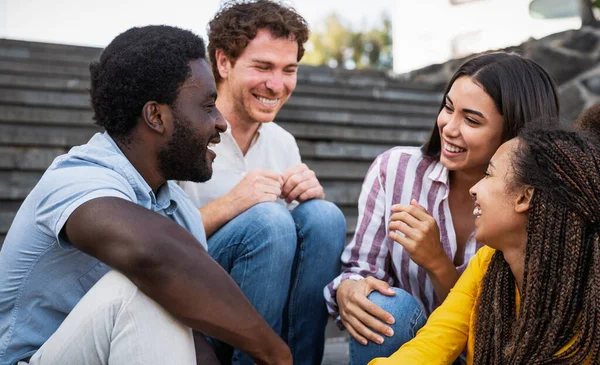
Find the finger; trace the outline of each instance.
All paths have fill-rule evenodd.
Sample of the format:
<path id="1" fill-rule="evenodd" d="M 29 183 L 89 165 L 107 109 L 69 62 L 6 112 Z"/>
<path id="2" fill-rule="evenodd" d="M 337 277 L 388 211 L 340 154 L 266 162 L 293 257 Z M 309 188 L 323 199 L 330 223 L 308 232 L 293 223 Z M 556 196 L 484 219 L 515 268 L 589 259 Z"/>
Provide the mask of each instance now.
<path id="1" fill-rule="evenodd" d="M 358 334 L 366 339 L 375 343 L 381 344 L 384 342 L 384 338 L 366 326 L 355 316 L 349 316 L 348 321 Z"/>
<path id="2" fill-rule="evenodd" d="M 299 195 L 303 194 L 304 193 L 308 190 L 314 187 L 318 186 L 318 181 L 315 179 L 309 179 L 311 180 L 307 180 L 303 181 L 296 185 L 296 186 L 286 197 L 286 201 L 290 202 L 297 199 Z"/>
<path id="3" fill-rule="evenodd" d="M 382 294 L 389 296 L 394 296 L 396 293 L 390 286 L 386 281 L 380 280 L 373 277 L 368 277 L 366 280 L 368 290 L 372 289 L 376 290 Z"/>
<path id="4" fill-rule="evenodd" d="M 259 188 L 263 194 L 272 194 L 278 197 L 279 196 L 281 195 L 281 190 L 278 185 L 265 184 L 261 186 L 259 186 Z"/>
<path id="5" fill-rule="evenodd" d="M 400 234 L 395 231 L 390 231 L 389 233 L 389 237 L 401 245 L 406 249 L 408 253 L 410 253 L 414 252 L 415 246 L 416 246 L 415 241 L 405 236 Z"/>
<path id="6" fill-rule="evenodd" d="M 385 322 L 389 323 L 390 318 L 394 318 L 390 314 L 366 298 L 359 299 L 358 304 L 363 310 L 356 313 L 355 315 L 363 324 L 379 334 L 383 334 L 390 337 L 393 335 L 393 329 L 384 323 Z"/>
<path id="7" fill-rule="evenodd" d="M 433 218 L 427 211 L 425 208 L 419 205 L 419 206 L 400 204 L 395 204 L 397 205 L 392 205 L 391 210 L 396 213 L 402 212 L 406 212 L 410 214 L 416 218 L 421 221 L 425 221 Z"/>
<path id="8" fill-rule="evenodd" d="M 400 213 L 395 213 L 390 217 L 390 221 L 393 222 L 400 222 L 404 223 L 410 227 L 413 228 L 421 228 L 422 224 L 422 222 L 416 218 L 411 214 L 408 212 L 398 212 Z"/>
<path id="9" fill-rule="evenodd" d="M 388 230 L 391 232 L 402 233 L 399 235 L 409 237 L 410 239 L 414 239 L 419 234 L 419 230 L 411 227 L 406 224 L 406 223 L 399 221 L 392 221 L 394 222 L 390 222 L 388 226 Z"/>
<path id="10" fill-rule="evenodd" d="M 321 187 L 320 185 L 315 187 L 307 189 L 304 193 L 300 194 L 300 196 L 296 199 L 300 202 L 303 202 L 312 199 L 324 199 L 324 192 L 322 186 Z"/>
<path id="11" fill-rule="evenodd" d="M 283 176 L 285 181 L 286 180 L 290 177 L 290 176 L 301 172 L 308 169 L 307 165 L 302 163 L 292 167 L 285 170 Z"/>
<path id="12" fill-rule="evenodd" d="M 388 312 L 384 310 L 366 297 L 359 297 L 356 302 L 358 306 L 363 310 L 361 311 L 357 311 L 357 316 L 363 316 L 363 313 L 369 317 L 373 319 L 378 319 L 386 323 L 393 324 L 395 321 L 394 317 Z M 388 327 L 383 323 L 377 321 L 379 324 L 372 325 L 370 320 L 366 319 L 360 318 L 362 322 L 381 333 L 386 333 Z"/>
<path id="13" fill-rule="evenodd" d="M 277 199 L 279 195 L 274 194 L 270 193 L 264 193 L 260 199 L 261 202 L 275 202 Z"/>
<path id="14" fill-rule="evenodd" d="M 281 184 L 283 180 L 282 174 L 276 171 L 268 169 L 255 169 L 255 170 L 250 171 L 255 173 L 260 176 L 279 182 L 279 184 Z"/>
<path id="15" fill-rule="evenodd" d="M 363 345 L 367 345 L 368 341 L 355 330 L 349 322 L 342 320 L 342 322 L 344 325 L 349 334 L 354 338 L 354 340 Z"/>
<path id="16" fill-rule="evenodd" d="M 308 188 L 312 187 L 305 184 L 301 191 L 297 192 L 292 198 L 289 197 L 292 192 L 297 189 L 299 185 L 307 181 L 314 179 L 318 182 L 314 174 L 311 170 L 304 170 L 306 171 L 299 172 L 289 177 L 284 183 L 282 190 L 282 194 L 288 202 L 293 200 L 302 193 Z"/>

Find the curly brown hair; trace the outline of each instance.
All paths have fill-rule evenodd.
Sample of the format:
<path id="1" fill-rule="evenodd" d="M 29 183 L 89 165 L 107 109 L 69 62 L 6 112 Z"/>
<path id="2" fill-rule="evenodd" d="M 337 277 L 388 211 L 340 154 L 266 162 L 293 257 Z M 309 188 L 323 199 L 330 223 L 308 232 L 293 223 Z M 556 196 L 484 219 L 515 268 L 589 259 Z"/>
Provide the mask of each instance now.
<path id="1" fill-rule="evenodd" d="M 221 80 L 217 66 L 215 53 L 217 49 L 221 49 L 233 64 L 260 29 L 268 29 L 275 38 L 286 38 L 297 42 L 298 46 L 297 61 L 301 60 L 304 54 L 304 43 L 308 40 L 309 30 L 306 20 L 292 8 L 269 0 L 259 0 L 255 1 L 229 1 L 224 4 L 208 25 L 208 37 L 209 41 L 208 50 L 212 69 L 217 85 Z"/>
<path id="2" fill-rule="evenodd" d="M 494 254 L 483 280 L 476 316 L 474 364 L 580 364 L 584 363 L 599 364 L 600 358 L 600 153 L 596 144 L 574 132 L 530 130 L 521 134 L 513 159 L 514 177 L 512 187 L 530 186 L 534 188 L 528 220 L 524 263 L 525 267 L 522 288 L 520 307 L 516 309 L 515 279 L 502 253 L 498 251 Z M 561 354 L 556 353 L 574 339 L 573 343 Z"/>

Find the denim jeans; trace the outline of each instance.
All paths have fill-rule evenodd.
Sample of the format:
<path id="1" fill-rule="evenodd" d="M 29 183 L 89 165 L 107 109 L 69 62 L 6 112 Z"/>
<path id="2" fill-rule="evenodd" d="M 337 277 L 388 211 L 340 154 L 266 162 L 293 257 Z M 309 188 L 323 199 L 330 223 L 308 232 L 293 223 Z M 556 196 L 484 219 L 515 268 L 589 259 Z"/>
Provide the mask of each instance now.
<path id="1" fill-rule="evenodd" d="M 291 349 L 295 364 L 320 364 L 323 356 L 325 327 L 328 319 L 322 289 L 340 273 L 340 257 L 344 246 L 346 229 L 345 219 L 339 208 L 327 201 L 314 199 L 301 204 L 290 212 L 284 207 L 275 203 L 262 203 L 254 206 L 225 225 L 208 239 L 209 253 L 232 277 L 256 309 L 276 332 L 281 335 Z M 215 339 L 209 339 L 222 364 L 254 364 L 248 356 Z"/>
<path id="2" fill-rule="evenodd" d="M 373 359 L 379 357 L 388 357 L 396 351 L 405 343 L 414 338 L 416 333 L 426 323 L 426 317 L 420 306 L 412 296 L 402 289 L 397 288 L 393 288 L 396 294 L 395 296 L 386 296 L 376 291 L 372 292 L 367 298 L 392 315 L 396 322 L 391 326 L 395 334 L 391 337 L 383 336 L 384 340 L 383 344 L 377 344 L 369 341 L 367 345 L 362 345 L 350 337 L 349 349 L 350 351 L 350 365 L 364 365 Z"/>

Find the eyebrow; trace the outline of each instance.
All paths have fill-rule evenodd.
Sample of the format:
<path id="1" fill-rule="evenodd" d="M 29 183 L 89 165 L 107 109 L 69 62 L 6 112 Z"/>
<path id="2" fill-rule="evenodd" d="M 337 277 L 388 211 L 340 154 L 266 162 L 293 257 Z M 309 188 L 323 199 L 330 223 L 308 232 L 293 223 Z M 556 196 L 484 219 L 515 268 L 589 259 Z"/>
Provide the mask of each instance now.
<path id="1" fill-rule="evenodd" d="M 469 114 L 473 114 L 485 119 L 488 119 L 480 112 L 475 110 L 469 109 L 463 109 L 463 112 Z M 447 95 L 446 94 L 446 98 L 453 106 L 453 102 L 451 98 Z"/>
<path id="2" fill-rule="evenodd" d="M 250 62 L 266 65 L 271 66 L 275 65 L 272 62 L 255 59 L 254 59 Z M 283 67 L 298 67 L 299 64 L 296 62 L 294 63 L 292 63 L 285 66 Z"/>
<path id="3" fill-rule="evenodd" d="M 496 168 L 492 161 L 490 160 L 488 165 L 493 168 L 496 169 Z"/>

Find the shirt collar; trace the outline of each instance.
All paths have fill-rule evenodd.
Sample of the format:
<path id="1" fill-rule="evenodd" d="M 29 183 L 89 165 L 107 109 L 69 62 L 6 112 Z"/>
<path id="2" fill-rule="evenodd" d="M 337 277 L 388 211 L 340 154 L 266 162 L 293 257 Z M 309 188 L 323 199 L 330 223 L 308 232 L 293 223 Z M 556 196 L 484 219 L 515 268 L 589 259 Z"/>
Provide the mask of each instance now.
<path id="1" fill-rule="evenodd" d="M 261 132 L 264 123 L 260 123 L 252 140 L 250 145 L 250 149 L 252 147 L 258 142 Z M 230 136 L 228 137 L 237 144 L 237 143 L 233 137 L 231 130 L 231 126 L 227 119 L 225 119 L 226 125 L 227 125 L 227 129 L 225 133 L 223 134 Z"/>
<path id="2" fill-rule="evenodd" d="M 448 189 L 449 187 L 449 172 L 448 170 L 438 159 L 435 166 L 429 174 L 428 177 L 430 180 L 438 182 L 444 184 Z"/>
<path id="3" fill-rule="evenodd" d="M 171 199 L 171 195 L 169 183 L 168 181 L 159 188 L 157 194 L 154 194 L 153 190 L 146 181 L 126 157 L 112 138 L 106 131 L 103 135 L 114 151 L 122 156 L 124 163 L 120 166 L 120 170 L 124 173 L 127 179 L 133 188 L 138 199 L 138 203 L 150 210 L 157 211 L 164 210 L 169 214 L 174 213 L 177 209 L 177 202 Z"/>

